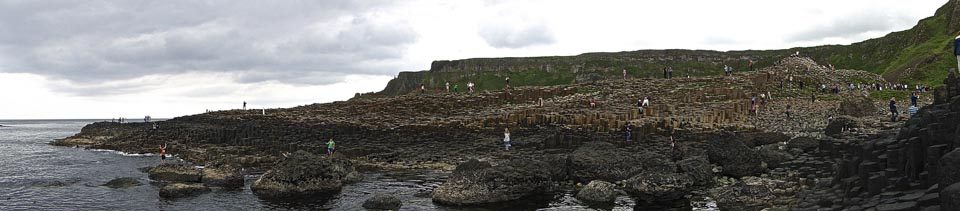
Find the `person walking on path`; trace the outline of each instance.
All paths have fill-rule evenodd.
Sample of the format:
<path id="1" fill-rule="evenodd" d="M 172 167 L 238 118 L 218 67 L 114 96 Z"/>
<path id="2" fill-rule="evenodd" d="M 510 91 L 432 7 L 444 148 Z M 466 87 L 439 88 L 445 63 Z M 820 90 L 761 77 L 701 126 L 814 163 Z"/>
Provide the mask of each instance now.
<path id="1" fill-rule="evenodd" d="M 328 156 L 332 156 L 336 149 L 336 144 L 332 138 L 327 142 L 326 143 L 326 153 Z"/>
<path id="2" fill-rule="evenodd" d="M 898 114 L 897 109 L 896 102 L 895 98 L 891 98 L 889 102 L 889 107 L 891 114 L 891 120 L 892 122 L 896 122 L 898 118 Z"/>
<path id="3" fill-rule="evenodd" d="M 627 123 L 627 124 L 624 129 L 625 137 L 627 145 L 628 144 L 632 143 L 632 133 L 633 127 L 632 123 Z"/>
<path id="4" fill-rule="evenodd" d="M 917 93 L 915 92 L 914 91 L 911 95 L 911 106 L 918 106 L 918 101 L 919 97 Z"/>
<path id="5" fill-rule="evenodd" d="M 504 140 L 503 138 L 504 146 L 506 151 L 509 151 L 511 146 L 510 133 L 509 128 L 505 128 L 504 135 Z"/>

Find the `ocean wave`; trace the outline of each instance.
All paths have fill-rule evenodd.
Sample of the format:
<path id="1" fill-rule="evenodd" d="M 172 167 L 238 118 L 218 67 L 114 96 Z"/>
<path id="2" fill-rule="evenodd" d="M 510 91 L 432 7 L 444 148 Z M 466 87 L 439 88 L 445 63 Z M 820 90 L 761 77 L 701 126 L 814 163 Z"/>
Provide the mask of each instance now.
<path id="1" fill-rule="evenodd" d="M 143 157 L 156 156 L 159 154 L 151 153 L 144 153 L 140 154 L 136 153 L 127 153 L 120 151 L 104 149 L 90 149 L 91 151 L 104 152 L 109 152 L 117 154 L 122 156 L 135 157 Z"/>

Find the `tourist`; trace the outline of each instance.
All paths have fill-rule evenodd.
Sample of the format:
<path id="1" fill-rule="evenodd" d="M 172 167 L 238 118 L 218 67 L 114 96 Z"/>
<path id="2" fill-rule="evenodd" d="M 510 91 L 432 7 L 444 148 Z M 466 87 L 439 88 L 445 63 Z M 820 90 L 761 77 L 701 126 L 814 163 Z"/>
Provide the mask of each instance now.
<path id="1" fill-rule="evenodd" d="M 891 114 L 891 121 L 896 123 L 898 115 L 897 109 L 896 102 L 895 98 L 891 98 L 889 102 L 889 107 Z"/>
<path id="2" fill-rule="evenodd" d="M 637 103 L 638 109 L 638 114 L 642 117 L 644 113 L 644 104 L 643 102 L 645 98 L 643 99 L 638 99 Z"/>
<path id="3" fill-rule="evenodd" d="M 243 104 L 242 109 L 245 110 L 246 110 L 247 102 L 245 101 L 243 101 Z"/>
<path id="4" fill-rule="evenodd" d="M 468 82 L 467 87 L 468 85 L 469 92 L 472 93 L 474 92 L 474 88 L 475 84 L 472 82 Z"/>
<path id="5" fill-rule="evenodd" d="M 326 143 L 326 151 L 327 155 L 332 156 L 335 151 L 336 144 L 332 138 Z"/>
<path id="6" fill-rule="evenodd" d="M 505 150 L 509 151 L 511 146 L 510 133 L 509 128 L 505 128 L 504 134 L 504 138 L 503 140 L 505 148 Z"/>
<path id="7" fill-rule="evenodd" d="M 787 105 L 784 113 L 785 113 L 786 118 L 789 119 L 791 118 L 791 105 Z"/>
<path id="8" fill-rule="evenodd" d="M 446 92 L 448 92 L 449 94 L 450 90 L 450 84 L 449 82 L 445 82 L 445 88 Z"/>
<path id="9" fill-rule="evenodd" d="M 754 69 L 754 62 L 751 58 L 749 61 L 748 59 L 748 66 L 750 71 L 753 71 Z"/>
<path id="10" fill-rule="evenodd" d="M 663 69 L 662 67 L 663 74 L 663 78 L 666 79 L 667 77 L 667 70 L 665 66 Z"/>
<path id="11" fill-rule="evenodd" d="M 508 87 L 509 89 L 510 83 L 510 78 L 508 75 L 505 79 L 505 81 L 506 87 Z"/>
<path id="12" fill-rule="evenodd" d="M 667 77 L 668 79 L 672 79 L 673 71 L 672 67 L 668 67 L 667 72 Z"/>
<path id="13" fill-rule="evenodd" d="M 629 144 L 632 142 L 632 133 L 633 127 L 632 123 L 627 123 L 627 124 L 624 129 L 626 143 Z"/>
<path id="14" fill-rule="evenodd" d="M 908 113 L 911 118 L 915 116 L 918 112 L 919 108 L 915 105 L 910 105 L 908 108 Z"/>
<path id="15" fill-rule="evenodd" d="M 751 96 L 750 103 L 750 113 L 756 115 L 757 113 L 757 109 L 756 96 Z"/>
<path id="16" fill-rule="evenodd" d="M 625 69 L 622 70 L 623 80 L 627 80 L 627 70 Z"/>
<path id="17" fill-rule="evenodd" d="M 650 103 L 649 96 L 645 97 L 644 97 L 642 105 L 644 107 L 650 106 Z"/>
<path id="18" fill-rule="evenodd" d="M 164 144 L 159 146 L 159 149 L 161 161 L 162 163 L 165 160 L 167 147 L 166 144 Z"/>
<path id="19" fill-rule="evenodd" d="M 832 122 L 834 118 L 832 114 L 829 114 L 827 120 L 827 124 L 833 123 Z"/>
<path id="20" fill-rule="evenodd" d="M 457 84 L 455 84 L 453 90 L 454 93 L 457 93 L 459 88 L 459 85 Z"/>
<path id="21" fill-rule="evenodd" d="M 420 88 L 421 94 L 425 93 L 425 86 L 422 82 L 420 85 Z"/>
<path id="22" fill-rule="evenodd" d="M 918 95 L 916 92 L 913 92 L 911 95 L 911 106 L 917 106 L 919 96 Z"/>

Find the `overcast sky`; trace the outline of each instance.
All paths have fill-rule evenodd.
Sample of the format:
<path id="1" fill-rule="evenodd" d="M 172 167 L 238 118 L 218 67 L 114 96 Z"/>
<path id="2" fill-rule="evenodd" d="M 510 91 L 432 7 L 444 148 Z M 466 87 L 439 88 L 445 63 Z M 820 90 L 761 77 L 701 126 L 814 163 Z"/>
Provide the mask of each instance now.
<path id="1" fill-rule="evenodd" d="M 910 28 L 920 19 L 931 16 L 947 0 L 821 0 L 793 1 L 750 0 L 706 1 L 679 0 L 671 1 L 529 1 L 479 0 L 341 1 L 337 0 L 303 1 L 182 0 L 160 1 L 122 0 L 108 1 L 0 0 L 0 119 L 144 117 L 173 117 L 213 110 L 239 108 L 244 100 L 252 108 L 277 108 L 348 99 L 358 92 L 380 91 L 397 72 L 429 69 L 430 61 L 483 57 L 568 55 L 593 52 L 680 48 L 722 50 L 772 49 L 829 44 L 848 44 Z"/>

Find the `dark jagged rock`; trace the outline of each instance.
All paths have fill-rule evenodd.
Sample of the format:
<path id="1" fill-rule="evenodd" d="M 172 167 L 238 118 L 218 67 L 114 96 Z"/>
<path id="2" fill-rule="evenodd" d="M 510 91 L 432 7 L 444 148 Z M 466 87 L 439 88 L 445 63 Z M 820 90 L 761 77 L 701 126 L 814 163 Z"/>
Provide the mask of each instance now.
<path id="1" fill-rule="evenodd" d="M 123 178 L 118 178 L 111 180 L 101 186 L 104 186 L 112 188 L 126 188 L 138 186 L 142 185 L 142 184 L 137 178 L 127 177 L 121 177 Z"/>
<path id="2" fill-rule="evenodd" d="M 771 145 L 767 146 L 761 147 L 758 151 L 762 161 L 766 164 L 768 168 L 772 169 L 775 168 L 780 167 L 782 163 L 789 161 L 794 159 L 794 157 L 788 153 L 784 151 L 778 149 L 777 146 Z"/>
<path id="3" fill-rule="evenodd" d="M 475 205 L 516 200 L 528 196 L 546 191 L 552 185 L 550 168 L 561 168 L 563 167 L 552 166 L 544 162 L 524 159 L 510 161 L 501 165 L 464 171 L 455 174 L 439 187 L 433 191 L 432 200 L 437 203 L 451 205 Z"/>
<path id="4" fill-rule="evenodd" d="M 940 160 L 940 169 L 939 180 L 940 187 L 946 187 L 950 185 L 955 183 L 960 182 L 960 149 L 956 149 L 944 155 Z"/>
<path id="5" fill-rule="evenodd" d="M 402 206 L 402 202 L 397 198 L 393 196 L 384 194 L 379 194 L 374 194 L 374 195 L 363 202 L 362 206 L 363 208 L 377 210 L 398 210 Z"/>
<path id="6" fill-rule="evenodd" d="M 642 201 L 653 202 L 672 201 L 682 199 L 685 195 L 689 194 L 692 189 L 693 185 L 691 178 L 684 174 L 663 172 L 645 172 L 631 178 L 625 182 L 626 186 L 625 188 L 626 192 Z"/>
<path id="7" fill-rule="evenodd" d="M 849 116 L 839 116 L 832 120 L 827 126 L 824 130 L 825 135 L 836 137 L 841 134 L 841 132 L 849 130 L 864 127 L 857 118 Z"/>
<path id="8" fill-rule="evenodd" d="M 718 207 L 722 210 L 758 211 L 769 207 L 773 207 L 772 202 L 775 195 L 771 189 L 765 186 L 757 184 L 747 184 L 744 182 L 738 182 L 737 184 L 729 186 L 722 187 L 711 192 L 711 196 L 716 200 Z"/>
<path id="9" fill-rule="evenodd" d="M 151 168 L 147 170 L 150 179 L 157 180 L 176 182 L 202 182 L 202 172 L 196 168 L 192 166 L 180 164 L 174 164 L 166 163 Z"/>
<path id="10" fill-rule="evenodd" d="M 940 191 L 939 196 L 941 204 L 940 204 L 942 208 L 947 208 L 947 210 L 953 209 L 954 210 L 960 210 L 960 183 L 955 183 L 944 188 Z"/>
<path id="11" fill-rule="evenodd" d="M 205 193 L 210 192 L 211 189 L 200 183 L 174 183 L 163 186 L 160 190 L 159 196 L 165 198 L 179 198 L 199 195 Z"/>
<path id="12" fill-rule="evenodd" d="M 492 167 L 492 165 L 488 162 L 482 162 L 478 160 L 474 159 L 471 159 L 456 166 L 455 171 L 454 169 L 454 174 L 459 174 L 465 172 L 479 170 Z"/>
<path id="13" fill-rule="evenodd" d="M 251 188 L 259 197 L 270 199 L 304 198 L 329 196 L 339 192 L 344 184 L 360 181 L 359 174 L 348 160 L 316 155 L 302 150 L 291 154 L 283 160 L 276 164 L 274 168 L 268 171 L 255 182 Z"/>
<path id="14" fill-rule="evenodd" d="M 743 143 L 735 139 L 723 138 L 709 141 L 708 157 L 711 162 L 723 167 L 721 174 L 736 177 L 750 176 L 757 175 L 765 171 L 762 167 L 762 161 L 758 152 L 750 148 Z"/>
<path id="15" fill-rule="evenodd" d="M 613 203 L 616 199 L 617 194 L 616 185 L 605 181 L 595 180 L 589 183 L 580 190 L 576 195 L 577 198 L 588 203 L 607 204 Z"/>
<path id="16" fill-rule="evenodd" d="M 687 176 L 692 181 L 695 186 L 699 186 L 706 187 L 712 185 L 714 182 L 714 172 L 712 171 L 714 166 L 703 156 L 694 157 L 683 159 L 677 163 L 677 168 L 678 172 Z"/>
<path id="17" fill-rule="evenodd" d="M 652 171 L 675 172 L 675 167 L 666 156 L 651 152 L 628 152 L 609 143 L 596 141 L 586 143 L 571 154 L 570 158 L 572 175 L 574 179 L 584 182 L 593 180 L 616 181 L 624 180 L 645 171 Z"/>
<path id="18" fill-rule="evenodd" d="M 807 152 L 817 148 L 819 145 L 819 141 L 816 139 L 810 137 L 800 136 L 802 137 L 797 137 L 792 139 L 788 141 L 786 147 L 788 148 L 795 149 L 799 149 L 805 152 Z"/>

